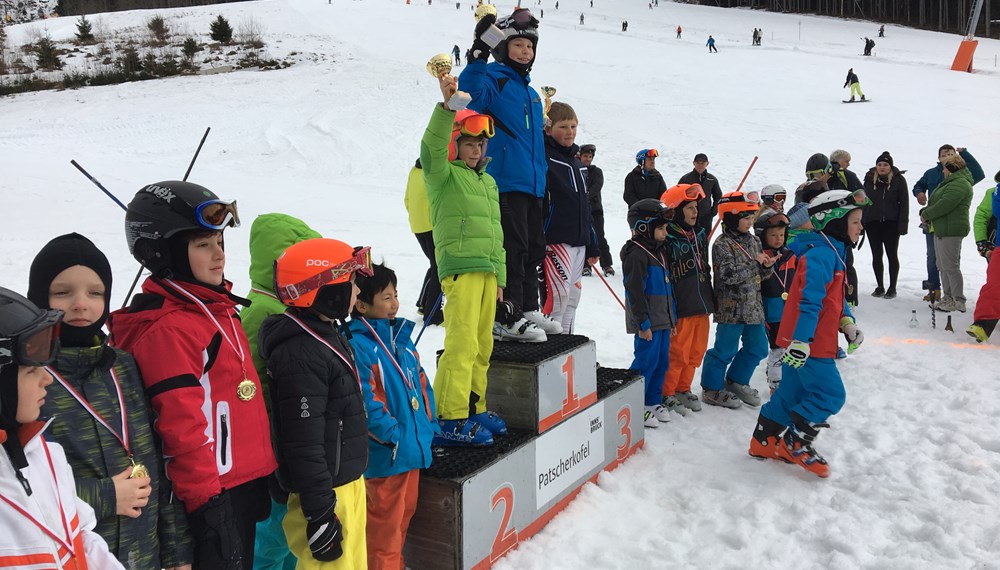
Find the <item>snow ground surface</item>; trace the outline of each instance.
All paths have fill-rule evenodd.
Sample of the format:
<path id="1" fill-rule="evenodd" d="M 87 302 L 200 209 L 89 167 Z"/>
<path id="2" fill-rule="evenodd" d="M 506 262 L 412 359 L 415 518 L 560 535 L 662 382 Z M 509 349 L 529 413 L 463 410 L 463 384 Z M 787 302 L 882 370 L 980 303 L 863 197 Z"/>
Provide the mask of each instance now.
<path id="1" fill-rule="evenodd" d="M 469 3 L 438 2 L 275 0 L 158 11 L 172 22 L 207 34 L 208 22 L 221 12 L 234 22 L 250 14 L 264 21 L 269 51 L 277 57 L 295 51 L 321 55 L 285 70 L 190 77 L 0 98 L 0 192 L 4 200 L 0 255 L 0 284 L 24 292 L 31 259 L 48 239 L 74 230 L 89 236 L 107 253 L 116 272 L 115 301 L 120 304 L 136 269 L 123 240 L 122 212 L 68 163 L 75 158 L 126 203 L 143 184 L 182 177 L 205 126 L 213 129 L 190 178 L 226 198 L 238 198 L 244 226 L 228 232 L 229 272 L 237 292 L 247 292 L 249 223 L 260 213 L 280 211 L 301 217 L 326 236 L 368 245 L 400 274 L 401 314 L 411 318 L 426 262 L 409 230 L 402 202 L 405 180 L 439 89 L 423 68 L 430 55 L 469 45 L 473 24 Z M 986 273 L 970 235 L 962 251 L 970 313 L 953 317 L 955 333 L 945 332 L 943 315 L 932 331 L 929 311 L 921 302 L 925 244 L 917 226 L 914 200 L 909 234 L 902 240 L 899 297 L 891 302 L 869 297 L 874 284 L 867 245 L 856 255 L 863 301 L 856 314 L 868 341 L 841 365 L 849 401 L 816 443 L 832 465 L 832 477 L 822 481 L 792 466 L 752 460 L 745 454 L 757 411 L 710 408 L 646 433 L 646 448 L 618 470 L 604 474 L 543 531 L 498 563 L 504 569 L 688 567 L 697 568 L 975 568 L 1000 566 L 1000 441 L 994 423 L 1000 413 L 1000 349 L 995 341 L 976 347 L 963 332 Z M 745 183 L 750 190 L 777 182 L 792 190 L 800 181 L 807 156 L 843 147 L 853 153 L 852 169 L 861 177 L 883 150 L 889 150 L 911 185 L 931 166 L 942 143 L 969 147 L 988 175 L 976 188 L 976 205 L 1000 163 L 996 56 L 1000 41 L 980 41 L 979 72 L 969 75 L 948 70 L 960 37 L 889 26 L 871 58 L 861 57 L 862 36 L 875 36 L 878 24 L 668 3 L 650 11 L 644 1 L 561 0 L 559 10 L 546 0 L 533 85 L 554 85 L 580 116 L 579 143 L 595 143 L 606 178 L 604 193 L 608 237 L 615 254 L 628 236 L 620 185 L 638 148 L 660 149 L 659 169 L 670 184 L 690 169 L 693 154 L 706 151 L 725 191 L 733 191 L 754 155 L 761 157 Z M 587 279 L 576 331 L 596 339 L 599 360 L 604 366 L 628 367 L 633 339 L 625 334 L 620 307 L 595 277 Z M 75 30 L 73 17 L 10 27 L 10 43 L 27 36 L 29 26 L 46 26 L 55 39 L 68 39 Z M 847 68 L 854 67 L 872 104 L 842 105 Z M 110 28 L 144 25 L 152 10 L 101 15 Z M 443 343 L 443 329 L 431 327 L 419 345 L 430 355 Z M 717 37 L 719 53 L 708 55 L 704 44 L 709 33 Z M 750 46 L 752 28 L 763 28 L 763 47 Z M 762 367 L 751 383 L 766 394 Z M 920 327 L 908 329 L 912 309 L 917 311 Z M 678 23 L 684 27 L 683 40 L 673 38 Z M 501 0 L 501 14 L 514 5 Z"/>

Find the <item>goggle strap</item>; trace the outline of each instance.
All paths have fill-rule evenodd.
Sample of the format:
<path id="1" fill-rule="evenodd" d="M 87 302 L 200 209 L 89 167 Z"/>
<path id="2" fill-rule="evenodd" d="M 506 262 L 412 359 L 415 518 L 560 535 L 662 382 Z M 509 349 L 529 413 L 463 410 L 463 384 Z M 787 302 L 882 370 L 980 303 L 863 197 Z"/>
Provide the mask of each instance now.
<path id="1" fill-rule="evenodd" d="M 13 338 L 0 338 L 0 366 L 11 364 L 14 362 L 14 357 L 15 343 Z"/>

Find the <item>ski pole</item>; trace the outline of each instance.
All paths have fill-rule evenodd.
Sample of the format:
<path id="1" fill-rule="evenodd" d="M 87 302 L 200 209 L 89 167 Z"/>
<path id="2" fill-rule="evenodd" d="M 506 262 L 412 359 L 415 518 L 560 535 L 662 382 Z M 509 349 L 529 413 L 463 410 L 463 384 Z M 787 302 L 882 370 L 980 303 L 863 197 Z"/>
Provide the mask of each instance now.
<path id="1" fill-rule="evenodd" d="M 425 318 L 421 329 L 414 343 L 414 347 L 418 344 L 424 332 L 441 306 L 444 294 L 443 291 L 438 295 L 433 308 Z"/>
<path id="2" fill-rule="evenodd" d="M 76 168 L 94 184 L 106 195 L 124 210 L 127 211 L 127 207 L 115 196 L 108 190 L 95 178 L 89 173 L 74 159 L 69 162 Z"/>
<path id="3" fill-rule="evenodd" d="M 759 157 L 755 155 L 748 168 L 736 189 L 735 192 L 739 192 L 740 191 L 748 176 Z M 707 238 L 710 243 L 711 238 L 718 226 L 721 221 L 721 216 L 716 221 L 712 229 L 709 233 Z"/>
<path id="4" fill-rule="evenodd" d="M 601 271 L 598 270 L 593 272 L 598 275 L 609 291 L 614 297 L 622 308 L 627 311 L 626 307 L 620 298 L 610 285 L 603 275 Z"/>

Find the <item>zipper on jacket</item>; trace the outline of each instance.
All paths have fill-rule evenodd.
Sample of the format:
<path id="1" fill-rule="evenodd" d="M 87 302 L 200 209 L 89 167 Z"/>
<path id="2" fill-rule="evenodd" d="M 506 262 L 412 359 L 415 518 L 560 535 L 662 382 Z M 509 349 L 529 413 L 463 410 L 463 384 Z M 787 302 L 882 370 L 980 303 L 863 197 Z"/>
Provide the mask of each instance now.
<path id="1" fill-rule="evenodd" d="M 464 246 L 464 241 L 466 233 L 466 219 L 462 218 L 460 226 L 460 234 L 459 251 L 463 251 L 462 250 Z"/>
<path id="2" fill-rule="evenodd" d="M 221 421 L 220 436 L 221 446 L 220 461 L 222 465 L 226 465 L 226 451 L 227 449 L 229 432 L 227 420 L 227 414 L 221 414 Z"/>
<path id="3" fill-rule="evenodd" d="M 335 478 L 339 475 L 341 463 L 343 428 L 343 420 L 338 418 L 338 429 L 335 440 L 335 447 L 334 466 L 333 477 Z"/>

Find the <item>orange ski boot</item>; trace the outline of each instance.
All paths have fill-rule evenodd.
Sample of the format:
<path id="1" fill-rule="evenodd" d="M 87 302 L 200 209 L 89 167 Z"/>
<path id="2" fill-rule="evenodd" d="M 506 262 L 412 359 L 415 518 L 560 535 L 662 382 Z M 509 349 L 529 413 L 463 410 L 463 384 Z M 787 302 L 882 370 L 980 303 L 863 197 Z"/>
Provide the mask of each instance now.
<path id="1" fill-rule="evenodd" d="M 785 432 L 780 445 L 777 446 L 777 457 L 786 461 L 799 465 L 808 471 L 822 478 L 827 478 L 831 472 L 826 461 L 812 446 L 819 428 L 830 427 L 825 423 L 810 423 L 797 414 L 792 413 L 794 425 Z"/>
<path id="2" fill-rule="evenodd" d="M 788 462 L 788 460 L 778 456 L 778 448 L 782 445 L 781 440 L 781 434 L 786 429 L 785 426 L 766 417 L 762 414 L 759 414 L 756 426 L 751 439 L 748 454 L 753 457 L 759 459 L 773 459 Z"/>

